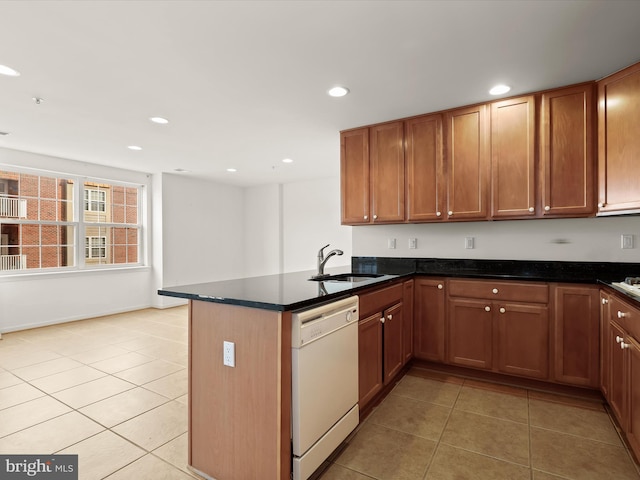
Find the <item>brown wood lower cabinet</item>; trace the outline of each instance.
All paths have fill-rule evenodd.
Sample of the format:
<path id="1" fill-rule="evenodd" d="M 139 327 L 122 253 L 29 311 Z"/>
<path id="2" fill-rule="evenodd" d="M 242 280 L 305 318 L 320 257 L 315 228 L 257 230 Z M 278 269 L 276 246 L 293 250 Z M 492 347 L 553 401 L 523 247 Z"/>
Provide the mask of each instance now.
<path id="1" fill-rule="evenodd" d="M 448 310 L 448 359 L 450 363 L 465 366 L 490 370 L 493 366 L 492 346 L 493 342 L 493 319 L 490 306 L 485 301 L 472 299 L 450 299 Z"/>
<path id="2" fill-rule="evenodd" d="M 449 296 L 447 318 L 447 332 L 448 362 L 452 364 L 520 376 L 545 380 L 549 377 L 548 359 L 549 355 L 549 319 L 547 303 L 548 295 L 548 285 L 539 283 L 497 282 L 486 280 L 465 280 L 449 279 L 448 284 Z M 525 303 L 520 300 L 531 297 L 533 303 Z M 473 298 L 465 298 L 461 295 L 468 295 Z"/>
<path id="3" fill-rule="evenodd" d="M 376 313 L 359 321 L 359 336 L 358 340 L 359 346 L 359 404 L 361 408 L 374 398 L 382 389 L 382 377 L 381 373 L 382 369 L 383 354 L 382 347 L 382 329 L 379 313 Z"/>
<path id="4" fill-rule="evenodd" d="M 604 314 L 601 319 L 603 336 L 602 341 L 603 358 L 602 363 L 602 391 L 630 445 L 636 456 L 640 456 L 640 344 L 637 339 L 638 325 L 640 318 L 640 309 L 633 307 L 616 296 L 602 292 L 601 296 Z"/>
<path id="5" fill-rule="evenodd" d="M 413 328 L 414 357 L 418 359 L 436 362 L 445 362 L 445 278 L 423 278 L 419 277 L 415 281 Z"/>
<path id="6" fill-rule="evenodd" d="M 359 295 L 360 320 L 359 325 L 359 405 L 360 411 L 365 410 L 367 406 L 400 372 L 408 360 L 404 336 L 408 334 L 404 311 L 404 298 L 411 299 L 412 285 L 406 285 L 409 281 L 402 283 L 398 283 Z"/>
<path id="7" fill-rule="evenodd" d="M 600 330 L 599 321 L 600 312 L 599 287 L 588 285 L 560 284 L 552 286 L 553 318 L 553 349 L 554 369 L 553 380 L 558 382 L 594 388 L 598 388 L 600 375 L 599 356 Z"/>
<path id="8" fill-rule="evenodd" d="M 548 379 L 549 325 L 548 310 L 547 305 L 508 303 L 493 307 L 495 318 L 497 322 L 498 349 L 497 358 L 497 368 L 499 372 L 540 379 Z"/>

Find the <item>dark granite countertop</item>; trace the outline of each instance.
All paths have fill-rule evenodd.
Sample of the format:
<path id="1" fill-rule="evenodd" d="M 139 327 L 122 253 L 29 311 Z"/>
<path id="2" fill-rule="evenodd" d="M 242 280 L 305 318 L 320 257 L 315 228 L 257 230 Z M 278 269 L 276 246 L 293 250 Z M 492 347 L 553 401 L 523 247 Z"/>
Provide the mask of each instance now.
<path id="1" fill-rule="evenodd" d="M 385 274 L 378 278 L 351 282 L 322 282 L 309 280 L 316 271 L 297 272 L 271 275 L 163 288 L 157 294 L 168 296 L 236 305 L 269 310 L 282 311 L 295 310 L 356 294 L 365 289 L 390 283 L 403 276 L 400 275 Z M 327 268 L 326 273 L 333 275 L 350 272 L 350 267 Z"/>
<path id="2" fill-rule="evenodd" d="M 627 276 L 640 276 L 640 263 L 494 260 L 417 258 L 352 257 L 351 267 L 338 267 L 327 269 L 327 273 L 334 274 L 351 272 L 382 274 L 379 278 L 356 282 L 320 282 L 308 280 L 315 271 L 306 271 L 163 288 L 157 292 L 162 295 L 280 311 L 295 310 L 351 295 L 370 287 L 383 285 L 404 277 L 415 275 L 529 281 L 603 284 L 640 303 L 640 298 L 632 293 L 612 284 L 623 281 Z"/>

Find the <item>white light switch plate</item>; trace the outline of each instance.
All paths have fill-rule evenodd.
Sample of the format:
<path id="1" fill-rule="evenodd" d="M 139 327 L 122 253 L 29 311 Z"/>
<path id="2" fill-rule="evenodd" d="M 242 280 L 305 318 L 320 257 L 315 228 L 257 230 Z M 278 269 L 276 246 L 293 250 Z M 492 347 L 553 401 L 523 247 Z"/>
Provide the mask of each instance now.
<path id="1" fill-rule="evenodd" d="M 408 243 L 409 249 L 416 249 L 417 247 L 417 238 L 409 238 L 409 242 Z"/>
<path id="2" fill-rule="evenodd" d="M 465 237 L 465 249 L 474 249 L 475 245 L 474 246 L 475 242 L 474 241 L 475 237 Z"/>
<path id="3" fill-rule="evenodd" d="M 633 249 L 634 247 L 633 235 L 631 234 L 622 234 L 621 237 L 621 248 L 624 249 Z"/>
<path id="4" fill-rule="evenodd" d="M 396 247 L 396 239 L 394 238 L 389 238 L 388 241 L 388 249 L 395 249 Z"/>

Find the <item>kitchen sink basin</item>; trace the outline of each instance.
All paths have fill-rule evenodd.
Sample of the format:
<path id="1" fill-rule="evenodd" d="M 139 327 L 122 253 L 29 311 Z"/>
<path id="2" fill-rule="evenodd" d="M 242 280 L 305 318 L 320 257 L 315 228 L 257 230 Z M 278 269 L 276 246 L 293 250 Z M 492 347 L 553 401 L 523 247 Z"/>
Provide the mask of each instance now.
<path id="1" fill-rule="evenodd" d="M 313 277 L 308 280 L 327 282 L 346 282 L 351 283 L 356 282 L 367 281 L 384 276 L 382 274 L 362 273 L 345 273 L 343 274 L 329 275 L 321 277 Z"/>

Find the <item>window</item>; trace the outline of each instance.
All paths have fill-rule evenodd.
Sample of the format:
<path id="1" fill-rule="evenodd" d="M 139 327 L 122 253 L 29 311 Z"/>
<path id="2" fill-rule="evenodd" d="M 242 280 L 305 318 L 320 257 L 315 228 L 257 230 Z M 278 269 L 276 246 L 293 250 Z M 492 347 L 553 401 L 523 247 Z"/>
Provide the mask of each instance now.
<path id="1" fill-rule="evenodd" d="M 105 212 L 106 208 L 106 191 L 100 190 L 89 189 L 85 189 L 85 194 L 84 196 L 85 200 L 85 204 L 84 211 Z"/>
<path id="2" fill-rule="evenodd" d="M 103 237 L 85 237 L 85 258 L 89 259 L 96 258 L 106 258 L 106 237 L 102 236 Z"/>
<path id="3" fill-rule="evenodd" d="M 28 270 L 73 269 L 113 266 L 140 265 L 142 256 L 141 243 L 143 226 L 139 212 L 144 190 L 143 186 L 68 176 L 63 176 L 32 170 L 14 171 L 0 168 L 0 182 L 4 190 L 0 196 L 0 237 L 2 244 L 0 251 L 0 275 Z M 81 246 L 84 237 L 84 254 Z"/>

